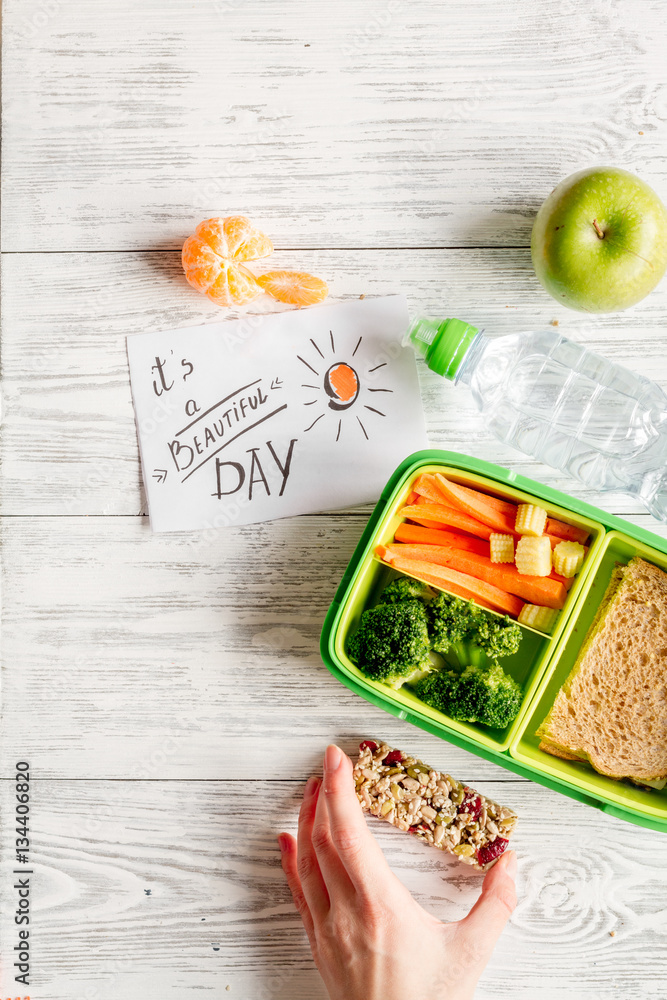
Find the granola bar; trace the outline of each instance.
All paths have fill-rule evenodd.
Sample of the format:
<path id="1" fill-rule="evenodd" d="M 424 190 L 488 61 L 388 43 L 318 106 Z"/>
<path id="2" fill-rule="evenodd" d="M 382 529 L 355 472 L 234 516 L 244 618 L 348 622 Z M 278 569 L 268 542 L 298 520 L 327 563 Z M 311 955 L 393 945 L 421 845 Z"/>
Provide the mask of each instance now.
<path id="1" fill-rule="evenodd" d="M 485 872 L 506 849 L 517 818 L 513 810 L 501 806 L 448 775 L 435 770 L 408 754 L 373 740 L 365 740 L 360 744 L 359 757 L 353 772 L 357 796 L 363 809 L 433 846 L 454 854 L 463 862 Z"/>

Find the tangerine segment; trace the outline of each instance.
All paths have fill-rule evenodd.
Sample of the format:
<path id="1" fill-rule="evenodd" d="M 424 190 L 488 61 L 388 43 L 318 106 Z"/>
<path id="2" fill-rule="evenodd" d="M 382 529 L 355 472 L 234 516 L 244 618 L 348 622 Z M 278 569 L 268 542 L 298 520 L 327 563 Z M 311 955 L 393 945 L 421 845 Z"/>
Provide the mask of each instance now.
<path id="1" fill-rule="evenodd" d="M 292 304 L 300 307 L 317 303 L 322 301 L 328 296 L 328 287 L 326 282 L 319 278 L 305 272 L 281 270 L 267 272 L 257 277 L 257 281 L 266 292 L 281 302 Z"/>
<path id="2" fill-rule="evenodd" d="M 218 305 L 227 306 L 240 306 L 256 298 L 262 291 L 253 274 L 241 265 L 237 265 L 227 260 L 220 259 L 220 270 L 218 276 L 206 291 L 207 296 Z"/>
<path id="3" fill-rule="evenodd" d="M 251 224 L 248 219 L 242 216 L 229 216 L 224 221 L 224 229 L 228 244 L 234 259 L 241 261 L 247 261 L 254 260 L 268 256 L 273 252 L 274 248 L 272 243 L 267 236 Z"/>
<path id="4" fill-rule="evenodd" d="M 182 251 L 182 265 L 188 282 L 200 292 L 206 292 L 218 276 L 220 272 L 222 261 L 220 257 L 208 244 L 203 242 L 198 236 L 192 235 L 185 241 Z"/>
<path id="5" fill-rule="evenodd" d="M 252 225 L 249 219 L 243 216 L 230 216 L 225 218 L 212 218 L 204 221 L 198 225 L 195 234 L 222 257 L 242 261 L 253 260 L 270 255 L 273 251 L 273 245 L 266 235 Z"/>

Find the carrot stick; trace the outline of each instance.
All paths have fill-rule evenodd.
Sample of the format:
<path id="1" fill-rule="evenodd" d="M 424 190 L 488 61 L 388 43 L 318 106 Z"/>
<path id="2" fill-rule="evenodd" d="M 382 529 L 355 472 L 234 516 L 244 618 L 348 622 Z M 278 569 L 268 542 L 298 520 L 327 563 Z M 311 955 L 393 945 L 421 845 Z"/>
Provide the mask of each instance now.
<path id="1" fill-rule="evenodd" d="M 440 531 L 445 530 L 443 523 L 425 518 L 419 518 L 411 516 L 409 521 L 403 522 L 405 524 L 415 524 L 427 528 Z"/>
<path id="2" fill-rule="evenodd" d="M 519 537 L 514 530 L 516 516 L 517 504 L 450 481 L 440 474 L 432 475 L 422 474 L 413 482 L 413 492 L 431 502 L 453 506 L 499 531 Z M 554 518 L 548 518 L 545 527 L 545 532 L 550 538 L 552 548 L 562 540 L 570 540 L 585 544 L 590 534 L 583 529 Z M 500 515 L 499 519 L 494 512 Z"/>
<path id="3" fill-rule="evenodd" d="M 428 522 L 423 518 L 419 525 L 403 521 L 396 530 L 394 538 L 396 542 L 419 544 L 448 545 L 488 557 L 489 553 L 489 544 L 483 540 L 461 533 L 453 531 L 448 531 L 437 522 Z M 564 586 L 567 591 L 574 584 L 575 577 L 568 578 L 560 576 L 552 570 L 549 578 Z"/>
<path id="4" fill-rule="evenodd" d="M 518 503 L 504 500 L 478 490 L 467 487 L 457 483 L 458 488 L 471 499 L 477 499 L 484 504 L 510 516 L 515 520 Z"/>
<path id="5" fill-rule="evenodd" d="M 461 511 L 446 505 L 437 505 L 420 495 L 413 509 L 420 510 L 427 515 L 426 519 L 413 514 L 406 515 L 411 521 L 415 521 L 422 526 L 435 528 L 440 527 L 443 523 L 469 533 L 473 533 L 487 540 L 492 532 L 492 528 L 476 520 L 474 522 L 479 530 L 473 530 L 472 526 L 464 527 L 464 523 L 471 524 L 471 519 L 463 523 L 460 519 L 467 516 Z M 549 538 L 552 551 L 564 538 L 545 532 L 544 536 Z M 516 540 L 522 537 L 520 533 L 516 532 L 513 528 L 507 528 L 502 533 L 509 534 Z M 444 516 L 446 510 L 447 520 L 443 520 Z M 432 512 L 438 507 L 437 514 Z"/>
<path id="6" fill-rule="evenodd" d="M 477 501 L 502 513 L 506 514 L 512 521 L 513 529 L 518 503 L 504 500 L 481 491 L 459 484 L 455 484 L 462 497 L 466 497 L 473 502 Z M 582 544 L 587 542 L 589 535 L 585 530 L 553 518 L 548 518 L 545 527 L 545 533 L 555 536 L 561 539 L 576 541 Z M 438 478 L 424 476 L 420 478 L 434 481 L 432 490 L 438 491 Z M 418 489 L 414 486 L 415 492 L 425 496 L 429 496 L 425 489 Z M 444 495 L 441 489 L 440 494 Z"/>
<path id="7" fill-rule="evenodd" d="M 409 505 L 413 504 L 417 501 L 419 494 L 413 490 L 408 496 L 406 500 L 406 504 Z"/>
<path id="8" fill-rule="evenodd" d="M 517 504 L 485 493 L 479 490 L 457 484 L 459 490 L 473 500 L 477 499 L 486 505 L 515 518 L 516 514 Z M 435 475 L 427 474 L 421 474 L 413 484 L 413 490 L 433 502 L 446 502 Z"/>
<path id="9" fill-rule="evenodd" d="M 433 562 L 477 578 L 497 588 L 521 598 L 530 603 L 558 609 L 563 607 L 567 594 L 565 586 L 548 577 L 538 577 L 519 574 L 515 566 L 508 564 L 493 564 L 487 557 L 448 546 L 398 544 L 385 546 L 389 556 L 395 555 L 403 558 Z"/>
<path id="10" fill-rule="evenodd" d="M 412 487 L 413 491 L 420 495 L 425 497 L 435 503 L 447 503 L 442 492 L 438 487 L 435 477 L 431 475 L 422 474 L 413 482 Z"/>
<path id="11" fill-rule="evenodd" d="M 451 503 L 469 516 L 474 518 L 491 527 L 494 531 L 504 533 L 514 533 L 515 517 L 492 507 L 486 503 L 482 494 L 475 494 L 475 498 L 469 495 L 470 491 L 466 492 L 456 484 L 447 480 L 444 476 L 437 474 L 436 479 L 446 501 Z"/>
<path id="12" fill-rule="evenodd" d="M 444 506 L 450 511 L 454 511 L 459 515 L 470 517 L 470 515 L 466 514 L 462 510 L 447 503 L 443 505 L 437 505 L 432 501 L 421 495 L 417 499 L 416 505 L 426 511 L 430 512 L 436 505 L 441 508 Z M 522 536 L 515 531 L 513 527 L 506 526 L 501 533 L 511 534 L 517 540 Z M 490 525 L 484 524 L 476 518 L 473 518 L 477 523 L 488 529 L 489 534 L 496 529 L 492 528 Z M 503 513 L 498 512 L 499 516 L 504 517 Z M 555 540 L 551 547 L 555 547 Z"/>
<path id="13" fill-rule="evenodd" d="M 444 505 L 443 504 L 428 503 L 404 506 L 399 512 L 401 516 L 406 517 L 419 523 L 425 518 L 431 523 L 438 522 L 488 540 L 492 530 L 490 527 L 456 509 Z"/>
<path id="14" fill-rule="evenodd" d="M 444 506 L 460 512 L 460 508 L 459 508 L 448 501 L 443 497 L 441 501 L 436 501 L 418 493 L 415 503 L 420 506 L 431 506 L 436 503 L 440 506 Z"/>
<path id="15" fill-rule="evenodd" d="M 566 540 L 575 541 L 584 544 L 587 542 L 589 535 L 584 529 L 554 519 L 548 518 L 545 527 L 545 532 L 555 536 L 560 540 Z"/>
<path id="16" fill-rule="evenodd" d="M 589 537 L 586 531 L 564 522 L 551 518 L 547 518 L 544 533 L 549 535 L 552 542 L 552 548 L 558 543 L 553 537 L 559 540 L 572 540 L 585 544 Z M 513 524 L 515 523 L 517 503 L 512 503 L 484 493 L 457 484 L 460 490 L 468 494 L 477 494 L 487 505 L 505 513 L 513 519 Z"/>
<path id="17" fill-rule="evenodd" d="M 403 522 L 396 530 L 394 538 L 396 542 L 407 543 L 443 545 L 449 545 L 485 556 L 489 556 L 489 543 L 479 538 L 441 528 L 433 529 Z"/>
<path id="18" fill-rule="evenodd" d="M 496 611 L 518 616 L 523 606 L 523 601 L 513 595 L 470 575 L 430 562 L 406 558 L 391 551 L 391 546 L 378 546 L 375 551 L 377 558 L 406 574 L 417 577 L 440 588 L 444 589 Z"/>

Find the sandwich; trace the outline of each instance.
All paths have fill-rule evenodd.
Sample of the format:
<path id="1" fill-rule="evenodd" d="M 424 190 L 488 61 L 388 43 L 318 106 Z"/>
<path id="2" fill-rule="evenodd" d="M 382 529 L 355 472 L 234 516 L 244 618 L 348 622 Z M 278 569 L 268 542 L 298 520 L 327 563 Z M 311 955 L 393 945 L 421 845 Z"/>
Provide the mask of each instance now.
<path id="1" fill-rule="evenodd" d="M 667 573 L 639 557 L 633 557 L 627 565 L 615 567 L 609 585 L 570 674 L 561 688 L 549 713 L 537 732 L 542 750 L 563 759 L 587 761 L 600 773 L 616 779 L 627 778 L 639 784 L 662 788 L 667 778 Z"/>

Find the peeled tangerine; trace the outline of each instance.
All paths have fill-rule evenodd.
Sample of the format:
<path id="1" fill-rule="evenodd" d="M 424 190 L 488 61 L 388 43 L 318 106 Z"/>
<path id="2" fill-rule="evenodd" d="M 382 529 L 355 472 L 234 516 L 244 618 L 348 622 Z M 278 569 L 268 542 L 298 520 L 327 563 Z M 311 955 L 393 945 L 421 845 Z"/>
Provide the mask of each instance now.
<path id="1" fill-rule="evenodd" d="M 231 216 L 224 218 L 212 218 L 200 223 L 194 234 L 185 241 L 182 252 L 182 263 L 188 283 L 221 306 L 239 306 L 251 301 L 264 290 L 279 301 L 301 306 L 309 305 L 322 301 L 328 294 L 327 284 L 321 279 L 304 272 L 280 270 L 268 272 L 257 278 L 243 263 L 266 257 L 274 251 L 271 241 L 244 216 Z"/>
<path id="2" fill-rule="evenodd" d="M 206 220 L 199 224 L 194 234 L 185 241 L 182 252 L 182 263 L 188 282 L 199 291 L 204 293 L 213 301 L 222 306 L 242 305 L 256 298 L 263 291 L 254 275 L 240 262 L 255 260 L 267 256 L 273 252 L 272 242 L 244 216 L 230 216 L 225 218 L 214 218 Z"/>

